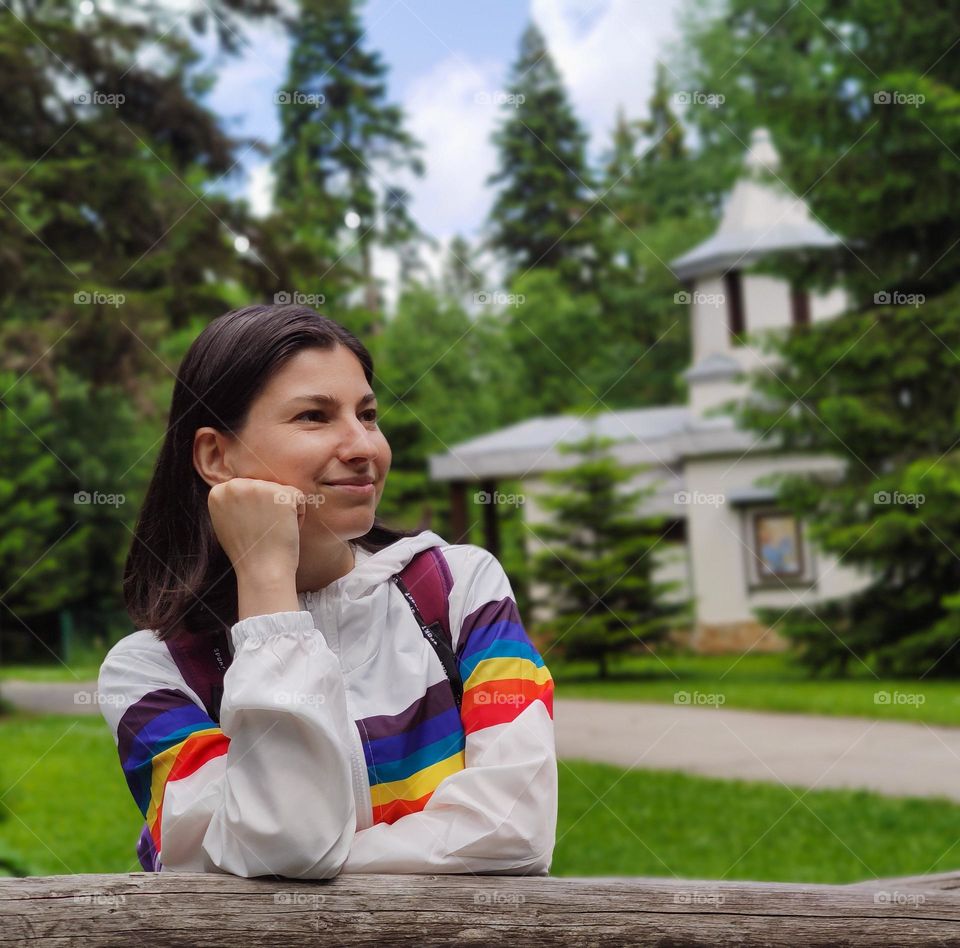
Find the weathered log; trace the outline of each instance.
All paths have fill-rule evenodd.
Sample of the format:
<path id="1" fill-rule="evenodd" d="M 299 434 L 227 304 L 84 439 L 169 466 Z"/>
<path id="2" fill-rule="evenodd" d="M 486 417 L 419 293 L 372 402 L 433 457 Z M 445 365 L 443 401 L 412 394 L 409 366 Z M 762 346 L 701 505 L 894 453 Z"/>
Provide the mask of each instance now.
<path id="1" fill-rule="evenodd" d="M 322 882 L 270 878 L 250 879 L 218 874 L 141 873 L 0 879 L 0 946 L 55 946 L 219 946 L 295 948 L 305 946 L 490 944 L 500 939 L 522 945 L 616 945 L 867 946 L 960 944 L 960 872 L 846 885 L 817 885 L 640 878 L 588 878 L 424 875 L 344 875 Z"/>

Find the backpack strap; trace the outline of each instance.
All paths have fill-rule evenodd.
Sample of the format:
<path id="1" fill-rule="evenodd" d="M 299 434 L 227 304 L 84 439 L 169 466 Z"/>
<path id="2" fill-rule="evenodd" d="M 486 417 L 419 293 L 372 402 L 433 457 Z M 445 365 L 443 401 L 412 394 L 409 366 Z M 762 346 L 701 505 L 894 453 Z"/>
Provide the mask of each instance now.
<path id="1" fill-rule="evenodd" d="M 200 698 L 209 717 L 219 724 L 224 675 L 232 660 L 227 638 L 227 632 L 223 629 L 213 634 L 196 634 L 184 633 L 167 640 L 166 644 L 185 682 Z"/>
<path id="2" fill-rule="evenodd" d="M 421 628 L 422 633 L 437 654 L 450 683 L 456 705 L 460 710 L 463 696 L 463 684 L 453 647 L 449 616 L 449 598 L 453 585 L 453 577 L 445 557 L 435 546 L 417 553 L 404 568 L 392 578 L 406 599 Z"/>

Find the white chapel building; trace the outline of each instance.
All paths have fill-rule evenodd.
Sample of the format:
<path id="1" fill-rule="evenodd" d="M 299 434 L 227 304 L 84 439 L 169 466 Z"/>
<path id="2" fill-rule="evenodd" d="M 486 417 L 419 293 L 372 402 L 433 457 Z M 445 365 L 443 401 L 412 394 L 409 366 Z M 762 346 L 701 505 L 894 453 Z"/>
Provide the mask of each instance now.
<path id="1" fill-rule="evenodd" d="M 839 472 L 840 459 L 780 453 L 753 433 L 737 429 L 729 415 L 709 411 L 748 392 L 743 373 L 770 364 L 770 355 L 751 344 L 759 333 L 832 318 L 846 307 L 843 291 L 815 294 L 794 291 L 784 279 L 751 271 L 750 267 L 769 253 L 830 247 L 838 241 L 777 178 L 778 157 L 766 130 L 756 130 L 746 155 L 743 173 L 727 199 L 718 229 L 708 239 L 671 263 L 686 290 L 677 297 L 690 308 L 692 352 L 687 372 L 688 404 L 606 412 L 587 418 L 570 415 L 533 418 L 465 442 L 430 458 L 430 478 L 450 483 L 454 534 L 464 537 L 469 514 L 484 521 L 486 546 L 498 554 L 497 503 L 488 503 L 505 480 L 519 485 L 529 555 L 542 546 L 533 529 L 550 516 L 537 504 L 537 496 L 552 489 L 542 475 L 576 462 L 555 449 L 558 443 L 581 440 L 590 431 L 618 440 L 611 452 L 624 466 L 644 465 L 631 488 L 656 483 L 657 489 L 644 510 L 668 518 L 669 527 L 657 549 L 659 575 L 680 581 L 683 596 L 692 600 L 695 620 L 685 639 L 696 651 L 709 652 L 782 649 L 786 643 L 775 631 L 758 624 L 753 610 L 761 605 L 782 609 L 854 592 L 867 578 L 811 545 L 804 524 L 777 506 L 774 491 L 757 482 L 767 474 L 788 471 Z"/>

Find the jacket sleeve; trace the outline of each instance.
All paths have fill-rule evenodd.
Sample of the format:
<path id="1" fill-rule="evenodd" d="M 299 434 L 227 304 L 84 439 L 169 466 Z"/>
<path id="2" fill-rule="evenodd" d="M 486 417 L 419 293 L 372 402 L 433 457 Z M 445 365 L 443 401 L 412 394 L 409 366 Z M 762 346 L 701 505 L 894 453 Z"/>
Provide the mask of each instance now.
<path id="1" fill-rule="evenodd" d="M 558 786 L 552 706 L 553 680 L 522 625 L 509 581 L 498 559 L 481 547 L 469 546 L 469 577 L 461 608 L 455 609 L 451 598 L 451 623 L 464 689 L 461 717 L 465 736 L 465 767 L 442 780 L 421 811 L 407 814 L 393 823 L 380 823 L 357 832 L 342 872 L 425 872 L 521 874 L 545 875 L 549 870 L 555 842 Z"/>
<path id="2" fill-rule="evenodd" d="M 278 875 L 303 878 L 328 878 L 340 872 L 356 830 L 351 721 L 347 711 L 340 666 L 308 612 L 286 612 L 250 617 L 231 627 L 235 656 L 225 675 L 219 727 L 211 720 L 192 691 L 186 687 L 167 649 L 152 641 L 140 647 L 121 642 L 110 651 L 101 668 L 98 685 L 100 706 L 115 736 L 124 774 L 156 845 L 162 871 L 224 872 L 242 876 Z"/>

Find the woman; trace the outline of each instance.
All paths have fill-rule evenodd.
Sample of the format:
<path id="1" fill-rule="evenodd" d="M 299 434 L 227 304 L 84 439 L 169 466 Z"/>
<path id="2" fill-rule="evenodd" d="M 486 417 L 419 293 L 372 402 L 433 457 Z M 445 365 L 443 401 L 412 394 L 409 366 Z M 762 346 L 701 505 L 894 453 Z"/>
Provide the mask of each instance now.
<path id="1" fill-rule="evenodd" d="M 185 356 L 175 384 L 166 436 L 141 512 L 123 577 L 127 608 L 138 629 L 110 649 L 99 675 L 100 706 L 116 738 L 124 774 L 147 823 L 139 852 L 145 869 L 316 878 L 351 872 L 547 873 L 555 841 L 557 776 L 552 716 L 553 680 L 521 624 L 511 586 L 498 560 L 479 546 L 447 543 L 433 532 L 401 533 L 385 528 L 375 516 L 391 461 L 391 449 L 378 426 L 372 360 L 364 345 L 340 324 L 303 306 L 252 306 L 225 314 L 207 325 Z M 440 589 L 444 598 L 432 625 L 422 614 L 426 591 Z"/>

